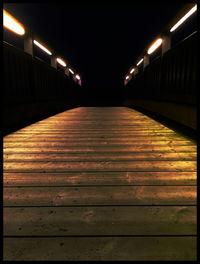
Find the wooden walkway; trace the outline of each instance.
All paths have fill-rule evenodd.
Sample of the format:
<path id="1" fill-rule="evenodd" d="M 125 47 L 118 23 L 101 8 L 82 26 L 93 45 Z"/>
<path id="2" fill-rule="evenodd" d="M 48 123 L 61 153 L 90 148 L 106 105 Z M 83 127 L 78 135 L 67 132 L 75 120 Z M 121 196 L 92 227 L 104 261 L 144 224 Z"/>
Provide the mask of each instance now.
<path id="1" fill-rule="evenodd" d="M 4 260 L 196 260 L 196 145 L 191 141 L 179 135 L 170 129 L 142 114 L 132 109 L 124 107 L 79 107 L 56 115 L 31 125 L 5 137 L 4 144 Z"/>

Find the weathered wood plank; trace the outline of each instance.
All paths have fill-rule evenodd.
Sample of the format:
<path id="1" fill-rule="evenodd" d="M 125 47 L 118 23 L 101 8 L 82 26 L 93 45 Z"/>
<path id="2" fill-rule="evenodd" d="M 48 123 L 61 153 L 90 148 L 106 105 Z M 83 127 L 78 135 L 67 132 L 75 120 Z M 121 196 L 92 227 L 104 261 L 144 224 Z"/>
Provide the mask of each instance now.
<path id="1" fill-rule="evenodd" d="M 88 205 L 196 205 L 196 187 L 192 186 L 102 186 L 94 187 L 88 187 L 24 187 L 4 187 L 4 206 L 59 206 Z"/>
<path id="2" fill-rule="evenodd" d="M 3 243 L 4 247 L 4 260 L 24 260 L 32 260 L 36 261 L 47 260 L 55 261 L 78 260 L 114 260 L 112 261 L 121 260 L 139 261 L 144 260 L 148 261 L 150 260 L 154 261 L 163 260 L 176 261 L 197 260 L 196 237 L 184 236 L 186 237 L 65 237 L 29 238 L 5 238 Z"/>
<path id="3" fill-rule="evenodd" d="M 29 153 L 25 155 L 18 153 L 14 153 L 4 154 L 3 157 L 4 162 L 11 161 L 13 162 L 18 161 L 41 161 L 45 162 L 52 161 L 97 161 L 95 162 L 102 161 L 127 161 L 131 160 L 132 161 L 136 160 L 141 161 L 145 160 L 148 161 L 157 161 L 161 160 L 162 161 L 166 160 L 170 161 L 174 160 L 179 161 L 183 160 L 192 161 L 196 160 L 196 152 L 170 153 L 144 153 L 138 152 L 130 154 L 128 153 L 92 153 L 88 153 L 82 152 L 84 153 L 59 153 L 55 154 L 49 153 L 41 153 L 33 154 Z"/>
<path id="4" fill-rule="evenodd" d="M 127 206 L 120 207 L 112 206 L 108 207 L 105 206 L 101 207 L 49 207 L 13 208 L 4 208 L 4 226 L 4 236 L 73 236 L 77 235 L 81 236 L 94 235 L 94 236 L 105 235 L 111 236 L 112 235 L 118 236 L 123 235 L 139 235 L 143 236 L 148 235 L 196 235 L 196 206 L 152 206 Z"/>
<path id="5" fill-rule="evenodd" d="M 44 152 L 51 153 L 66 153 L 93 152 L 91 153 L 101 152 L 105 153 L 115 152 L 119 153 L 120 152 L 170 152 L 196 152 L 197 148 L 196 146 L 171 146 L 167 145 L 159 146 L 150 145 L 152 146 L 146 145 L 147 146 L 141 145 L 133 145 L 119 146 L 121 145 L 115 146 L 108 146 L 104 145 L 100 146 L 99 145 L 93 146 L 84 146 L 81 145 L 77 146 L 68 146 L 64 148 L 62 147 L 53 147 L 49 146 L 43 147 L 26 147 L 20 146 L 16 148 L 17 147 L 10 147 L 8 148 L 4 146 L 4 148 L 3 152 L 6 153 L 34 153 L 41 152 L 46 153 Z"/>
<path id="6" fill-rule="evenodd" d="M 143 127 L 145 126 L 137 127 L 139 126 L 135 127 L 125 127 L 123 128 L 119 126 L 119 128 L 115 127 L 108 126 L 106 127 L 101 126 L 98 128 L 94 126 L 93 128 L 91 127 L 81 127 L 73 126 L 75 127 L 70 126 L 72 127 L 61 128 L 59 129 L 53 128 L 42 128 L 36 127 L 35 129 L 31 128 L 21 129 L 19 133 L 27 132 L 31 133 L 38 132 L 62 132 L 67 133 L 68 131 L 71 132 L 79 132 L 79 133 L 83 131 L 92 133 L 93 132 L 100 132 L 105 133 L 103 132 L 113 131 L 114 133 L 127 132 L 132 132 L 136 131 L 145 132 L 167 132 L 171 133 L 172 131 L 168 129 L 164 128 L 154 128 L 154 129 L 149 126 L 145 128 Z"/>
<path id="7" fill-rule="evenodd" d="M 31 142 L 38 141 L 77 141 L 94 140 L 92 141 L 101 140 L 106 140 L 110 142 L 116 141 L 123 142 L 130 142 L 145 141 L 157 141 L 171 141 L 169 140 L 178 141 L 189 141 L 184 138 L 178 137 L 178 135 L 175 139 L 173 134 L 172 136 L 169 135 L 161 136 L 151 135 L 153 136 L 147 135 L 119 135 L 101 135 L 103 134 L 96 135 L 92 134 L 88 135 L 88 134 L 83 135 L 83 133 L 77 134 L 72 135 L 74 134 L 67 133 L 66 135 L 54 134 L 47 134 L 46 133 L 45 138 L 43 133 L 41 134 L 21 134 L 13 135 L 3 139 L 3 142 L 19 142 L 28 141 L 30 140 Z"/>
<path id="8" fill-rule="evenodd" d="M 93 118 L 89 120 L 82 119 L 78 120 L 68 120 L 67 117 L 64 121 L 65 123 L 64 127 L 69 127 L 75 125 L 77 125 L 77 127 L 81 126 L 97 127 L 97 128 L 101 126 L 108 127 L 106 126 L 119 127 L 123 126 L 132 127 L 148 127 L 148 123 L 149 124 L 154 128 L 166 128 L 165 126 L 159 123 L 152 120 L 147 119 L 143 120 L 140 119 L 136 120 L 132 120 L 124 121 L 124 119 L 119 119 L 115 121 L 111 120 L 104 120 L 103 118 L 98 120 Z M 41 128 L 49 127 L 61 129 L 63 128 L 63 124 L 62 122 L 63 120 L 55 122 L 50 122 L 47 120 L 46 122 L 36 123 L 30 126 L 32 128 L 38 127 Z"/>
<path id="9" fill-rule="evenodd" d="M 46 135 L 50 136 L 51 135 L 56 136 L 56 137 L 60 135 L 60 137 L 70 135 L 74 136 L 75 135 L 80 136 L 78 135 L 86 136 L 88 135 L 90 137 L 94 135 L 95 136 L 118 136 L 116 137 L 125 136 L 168 136 L 174 136 L 178 138 L 180 134 L 178 134 L 173 131 L 166 131 L 166 132 L 162 130 L 156 131 L 158 130 L 145 130 L 129 131 L 121 130 L 123 131 L 118 131 L 112 130 L 114 131 L 106 130 L 88 130 L 86 129 L 81 131 L 77 129 L 78 130 L 73 129 L 75 130 L 56 131 L 58 130 L 52 131 L 53 130 L 47 131 L 33 131 L 29 130 L 25 131 L 20 130 L 15 132 L 14 134 L 11 134 L 5 137 L 6 139 L 9 138 L 13 137 L 14 135 L 18 136 L 22 136 L 27 135 L 27 136 L 36 135 Z"/>
<path id="10" fill-rule="evenodd" d="M 135 161 L 125 161 L 121 162 L 117 161 L 105 161 L 97 162 L 93 161 L 89 162 L 85 161 L 70 161 L 72 162 L 50 161 L 45 162 L 39 161 L 35 162 L 27 161 L 15 162 L 7 161 L 4 165 L 4 171 L 9 172 L 52 172 L 75 171 L 152 171 L 174 171 L 172 172 L 179 171 L 196 171 L 196 165 L 197 167 L 196 161 L 139 161 L 141 162 Z"/>
<path id="11" fill-rule="evenodd" d="M 24 173 L 20 172 L 8 173 L 4 172 L 3 176 L 4 186 L 68 186 L 75 186 L 73 185 L 81 186 L 88 185 L 86 186 L 101 185 L 143 185 L 143 186 L 150 185 L 196 185 L 197 181 L 197 177 L 196 172 L 137 172 L 96 172 L 75 172 L 53 173 Z"/>
<path id="12" fill-rule="evenodd" d="M 84 147 L 85 146 L 93 146 L 95 147 L 108 145 L 108 147 L 123 146 L 132 144 L 135 146 L 162 146 L 169 145 L 170 147 L 177 146 L 195 146 L 195 144 L 189 141 L 136 141 L 120 141 L 122 142 L 118 141 L 111 142 L 104 139 L 105 140 L 88 140 L 80 141 L 82 140 L 74 141 L 70 141 L 72 140 L 66 141 L 62 140 L 52 141 L 45 141 L 47 140 L 41 141 L 35 141 L 30 142 L 30 141 L 5 142 L 3 143 L 5 148 L 15 148 L 20 147 L 23 145 L 25 147 L 47 147 L 53 147 L 57 148 L 58 147 L 62 147 L 64 148 L 70 146 L 78 146 L 80 145 Z"/>
<path id="13" fill-rule="evenodd" d="M 31 126 L 38 125 L 46 125 L 48 124 L 53 125 L 58 124 L 58 125 L 62 124 L 63 121 L 67 121 L 67 123 L 78 123 L 76 122 L 83 123 L 87 123 L 91 124 L 98 123 L 103 124 L 105 123 L 103 122 L 104 120 L 106 125 L 108 123 L 113 125 L 118 124 L 118 122 L 122 123 L 123 124 L 138 124 L 145 123 L 145 124 L 149 123 L 154 124 L 161 125 L 160 123 L 152 119 L 150 119 L 146 117 L 139 116 L 134 118 L 134 119 L 130 117 L 128 118 L 124 115 L 109 117 L 106 118 L 105 115 L 95 115 L 95 114 L 89 117 L 88 116 L 80 115 L 82 116 L 78 118 L 77 114 L 76 114 L 69 116 L 68 115 L 57 117 L 59 116 L 57 116 L 53 118 L 48 118 L 37 122 L 31 125 Z M 114 120 L 115 118 L 115 122 Z"/>

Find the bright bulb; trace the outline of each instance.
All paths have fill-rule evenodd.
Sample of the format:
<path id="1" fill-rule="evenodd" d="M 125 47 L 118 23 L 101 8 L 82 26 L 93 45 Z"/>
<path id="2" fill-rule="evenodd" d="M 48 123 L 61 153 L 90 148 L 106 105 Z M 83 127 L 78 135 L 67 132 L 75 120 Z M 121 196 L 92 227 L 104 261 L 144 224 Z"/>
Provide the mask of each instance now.
<path id="1" fill-rule="evenodd" d="M 148 52 L 146 53 L 151 54 L 162 44 L 162 39 L 160 38 L 158 39 L 152 44 L 148 50 Z"/>
<path id="2" fill-rule="evenodd" d="M 134 67 L 130 72 L 131 75 L 135 70 Z"/>
<path id="3" fill-rule="evenodd" d="M 57 62 L 64 67 L 66 67 L 66 63 L 62 60 L 63 59 L 57 58 Z"/>
<path id="4" fill-rule="evenodd" d="M 19 35 L 23 35 L 25 34 L 25 30 L 23 26 L 13 17 L 7 12 L 8 11 L 3 10 L 3 23 L 4 27 L 5 27 L 10 30 Z"/>
<path id="5" fill-rule="evenodd" d="M 80 76 L 78 74 L 74 77 L 76 77 L 76 79 L 80 80 Z"/>
<path id="6" fill-rule="evenodd" d="M 170 32 L 172 32 L 178 28 L 184 21 L 196 11 L 197 11 L 197 5 L 195 5 L 189 12 L 176 23 L 170 30 Z"/>
<path id="7" fill-rule="evenodd" d="M 37 41 L 35 40 L 33 41 L 35 45 L 36 45 L 48 54 L 51 55 L 53 54 L 41 44 Z"/>
<path id="8" fill-rule="evenodd" d="M 126 76 L 126 80 L 130 79 L 129 78 L 129 76 Z"/>
<path id="9" fill-rule="evenodd" d="M 74 74 L 74 70 L 73 72 L 69 67 L 69 71 L 73 74 Z"/>
<path id="10" fill-rule="evenodd" d="M 143 58 L 136 64 L 137 66 L 143 62 Z"/>

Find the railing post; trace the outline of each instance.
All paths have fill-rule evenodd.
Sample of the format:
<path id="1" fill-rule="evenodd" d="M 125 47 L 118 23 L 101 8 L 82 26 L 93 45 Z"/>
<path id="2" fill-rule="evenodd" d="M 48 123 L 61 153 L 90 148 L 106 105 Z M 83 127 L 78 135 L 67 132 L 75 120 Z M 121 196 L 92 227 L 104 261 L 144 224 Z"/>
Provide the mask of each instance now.
<path id="1" fill-rule="evenodd" d="M 69 68 L 67 66 L 65 69 L 65 73 L 69 78 Z"/>
<path id="2" fill-rule="evenodd" d="M 74 73 L 72 78 L 74 82 L 77 82 L 77 79 L 75 77 L 76 74 Z"/>
<path id="3" fill-rule="evenodd" d="M 33 57 L 33 37 L 30 29 L 28 28 L 27 27 L 25 32 L 24 39 L 24 52 L 28 53 L 29 54 Z"/>
<path id="4" fill-rule="evenodd" d="M 162 55 L 166 52 L 171 48 L 171 34 L 170 33 L 166 33 L 163 37 L 162 50 Z"/>
<path id="5" fill-rule="evenodd" d="M 51 56 L 51 66 L 56 69 L 57 69 L 57 64 L 56 55 L 53 53 Z"/>
<path id="6" fill-rule="evenodd" d="M 135 67 L 134 75 L 136 75 L 138 72 L 138 67 Z"/>
<path id="7" fill-rule="evenodd" d="M 144 59 L 143 64 L 143 71 L 148 64 L 149 66 L 150 60 L 150 56 L 148 55 L 144 55 L 143 61 Z"/>

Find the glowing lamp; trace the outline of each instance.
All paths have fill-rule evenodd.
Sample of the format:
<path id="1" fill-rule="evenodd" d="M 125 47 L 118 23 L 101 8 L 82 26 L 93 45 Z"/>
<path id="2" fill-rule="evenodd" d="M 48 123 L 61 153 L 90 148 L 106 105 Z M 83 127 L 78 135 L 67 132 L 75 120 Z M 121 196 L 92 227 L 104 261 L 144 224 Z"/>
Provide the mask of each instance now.
<path id="1" fill-rule="evenodd" d="M 178 28 L 182 23 L 196 11 L 197 11 L 197 5 L 195 5 L 189 12 L 185 14 L 186 15 L 182 17 L 170 30 L 170 32 L 172 32 Z"/>
<path id="2" fill-rule="evenodd" d="M 78 74 L 74 77 L 76 77 L 76 79 L 80 80 L 80 76 Z"/>
<path id="3" fill-rule="evenodd" d="M 138 66 L 139 65 L 143 62 L 143 57 L 136 65 Z"/>
<path id="4" fill-rule="evenodd" d="M 126 80 L 130 79 L 129 78 L 129 76 L 126 76 Z"/>
<path id="5" fill-rule="evenodd" d="M 60 58 L 58 58 L 56 59 L 58 63 L 64 67 L 66 67 L 66 63 Z"/>
<path id="6" fill-rule="evenodd" d="M 7 11 L 3 10 L 3 26 L 15 33 L 19 35 L 23 35 L 25 34 L 25 30 L 22 24 L 17 21 L 14 17 L 10 15 Z"/>
<path id="7" fill-rule="evenodd" d="M 130 74 L 131 74 L 135 71 L 134 67 L 132 70 L 131 68 Z"/>
<path id="8" fill-rule="evenodd" d="M 69 68 L 69 70 L 73 75 L 74 73 L 74 71 Z"/>
<path id="9" fill-rule="evenodd" d="M 41 49 L 47 53 L 47 54 L 52 55 L 52 53 L 50 51 L 37 41 L 35 40 L 33 40 L 34 44 L 36 45 Z"/>
<path id="10" fill-rule="evenodd" d="M 152 54 L 162 43 L 162 39 L 160 38 L 156 40 L 149 48 L 147 52 L 148 54 Z"/>

